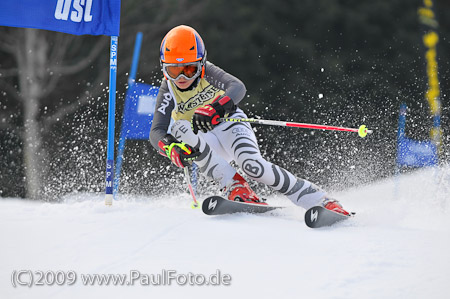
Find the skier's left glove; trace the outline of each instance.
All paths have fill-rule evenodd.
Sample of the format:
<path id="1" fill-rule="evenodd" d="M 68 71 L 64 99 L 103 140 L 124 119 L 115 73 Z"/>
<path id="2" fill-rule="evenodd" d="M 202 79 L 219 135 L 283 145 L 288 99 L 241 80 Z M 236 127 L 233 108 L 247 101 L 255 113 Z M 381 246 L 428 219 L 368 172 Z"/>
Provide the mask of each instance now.
<path id="1" fill-rule="evenodd" d="M 218 119 L 224 117 L 225 114 L 235 109 L 235 105 L 231 98 L 227 96 L 217 96 L 215 100 L 212 103 L 196 109 L 192 119 L 192 128 L 195 134 L 197 134 L 199 130 L 205 133 L 214 129 L 219 123 Z"/>
<path id="2" fill-rule="evenodd" d="M 192 163 L 201 153 L 193 147 L 189 146 L 189 145 L 179 141 L 171 135 L 167 134 L 163 139 L 158 142 L 159 149 L 159 153 L 164 156 L 168 157 L 175 165 L 181 168 L 192 164 Z"/>

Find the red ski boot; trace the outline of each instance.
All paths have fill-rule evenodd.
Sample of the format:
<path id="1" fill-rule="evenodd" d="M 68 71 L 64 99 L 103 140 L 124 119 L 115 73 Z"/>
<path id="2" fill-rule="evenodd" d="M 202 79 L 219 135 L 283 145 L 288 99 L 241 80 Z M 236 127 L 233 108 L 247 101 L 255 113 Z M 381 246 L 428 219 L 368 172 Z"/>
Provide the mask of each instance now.
<path id="1" fill-rule="evenodd" d="M 323 202 L 322 204 L 326 209 L 342 214 L 347 216 L 351 214 L 350 213 L 343 209 L 342 205 L 336 200 L 334 199 L 330 199 L 326 198 Z"/>
<path id="2" fill-rule="evenodd" d="M 260 200 L 256 194 L 250 187 L 246 180 L 240 175 L 236 172 L 233 178 L 231 185 L 225 189 L 226 194 L 228 194 L 228 200 L 255 204 L 266 205 L 268 204 Z"/>

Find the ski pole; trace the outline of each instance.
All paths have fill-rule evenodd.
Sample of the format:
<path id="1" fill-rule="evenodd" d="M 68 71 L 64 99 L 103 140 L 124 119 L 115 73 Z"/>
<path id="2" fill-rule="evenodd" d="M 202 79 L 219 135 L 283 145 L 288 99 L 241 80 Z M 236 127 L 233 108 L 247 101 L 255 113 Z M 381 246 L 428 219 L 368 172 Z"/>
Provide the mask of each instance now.
<path id="1" fill-rule="evenodd" d="M 225 118 L 218 118 L 219 122 L 246 122 L 255 124 L 270 125 L 275 126 L 296 127 L 300 128 L 317 129 L 353 132 L 358 133 L 359 136 L 363 138 L 369 133 L 370 134 L 374 131 L 368 130 L 366 126 L 362 125 L 358 128 L 349 128 L 333 126 L 312 124 L 291 122 L 270 120 L 259 119 L 255 119 Z"/>
<path id="2" fill-rule="evenodd" d="M 193 203 L 191 204 L 191 208 L 194 209 L 199 208 L 199 204 L 197 200 L 191 183 L 189 171 L 187 165 L 184 169 L 185 179 L 189 189 L 191 195 L 193 199 Z"/>

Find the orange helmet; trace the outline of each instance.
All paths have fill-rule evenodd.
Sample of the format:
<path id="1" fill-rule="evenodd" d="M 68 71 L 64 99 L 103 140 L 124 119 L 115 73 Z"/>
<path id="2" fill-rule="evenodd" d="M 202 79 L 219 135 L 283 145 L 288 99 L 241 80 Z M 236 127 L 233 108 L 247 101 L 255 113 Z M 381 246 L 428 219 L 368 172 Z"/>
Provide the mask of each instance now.
<path id="1" fill-rule="evenodd" d="M 180 25 L 170 30 L 166 35 L 162 41 L 160 49 L 160 61 L 162 66 L 170 64 L 187 64 L 196 62 L 200 62 L 201 72 L 201 78 L 204 74 L 204 68 L 206 60 L 206 50 L 202 39 L 198 33 L 191 27 L 184 25 Z"/>

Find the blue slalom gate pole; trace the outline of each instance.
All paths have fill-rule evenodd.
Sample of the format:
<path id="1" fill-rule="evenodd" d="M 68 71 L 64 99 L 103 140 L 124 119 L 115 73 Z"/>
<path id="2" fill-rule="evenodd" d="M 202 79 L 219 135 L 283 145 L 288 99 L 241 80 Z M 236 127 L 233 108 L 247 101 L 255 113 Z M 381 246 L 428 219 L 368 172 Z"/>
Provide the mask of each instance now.
<path id="1" fill-rule="evenodd" d="M 401 154 L 399 151 L 402 140 L 404 140 L 405 136 L 406 115 L 406 113 L 407 107 L 405 103 L 402 103 L 400 106 L 398 122 L 397 141 L 397 153 L 396 166 L 395 173 L 396 175 L 400 174 L 400 171 L 401 165 L 399 162 L 399 155 Z"/>
<path id="2" fill-rule="evenodd" d="M 142 41 L 143 36 L 142 32 L 138 32 L 136 36 L 136 40 L 134 49 L 133 58 L 132 62 L 131 69 L 128 81 L 128 84 L 131 84 L 135 82 L 135 81 L 137 70 L 139 60 L 140 52 Z"/>
<path id="3" fill-rule="evenodd" d="M 123 159 L 124 152 L 125 146 L 125 140 L 126 140 L 125 136 L 121 135 L 119 140 L 118 151 L 116 161 L 116 165 L 114 179 L 114 184 L 113 195 L 114 199 L 117 199 L 117 197 L 119 186 L 120 177 Z"/>
<path id="4" fill-rule="evenodd" d="M 116 162 L 116 166 L 114 178 L 114 185 L 113 195 L 114 199 L 118 193 L 120 177 L 123 158 L 125 146 L 126 137 L 122 129 L 121 132 L 119 141 L 118 152 Z M 143 35 L 142 32 L 138 32 L 136 38 L 132 62 L 131 69 L 128 81 L 129 89 L 135 82 L 136 74 L 138 65 L 142 40 Z M 123 122 L 123 116 L 122 118 L 122 124 Z M 127 108 L 125 104 L 125 109 Z"/>
<path id="5" fill-rule="evenodd" d="M 111 36 L 110 47 L 110 63 L 109 86 L 109 98 L 108 121 L 108 130 L 107 151 L 106 172 L 105 205 L 112 205 L 113 197 L 113 184 L 114 162 L 115 117 L 116 95 L 117 60 L 118 36 Z"/>

